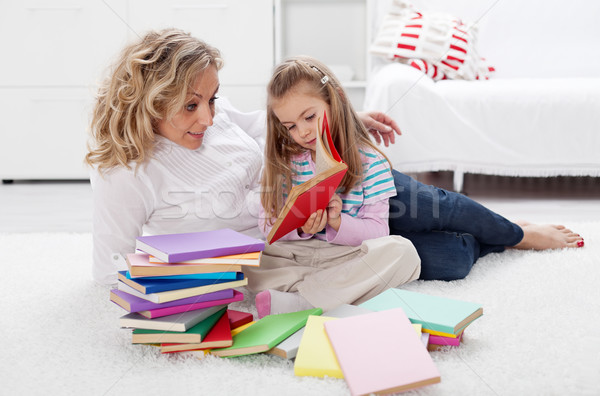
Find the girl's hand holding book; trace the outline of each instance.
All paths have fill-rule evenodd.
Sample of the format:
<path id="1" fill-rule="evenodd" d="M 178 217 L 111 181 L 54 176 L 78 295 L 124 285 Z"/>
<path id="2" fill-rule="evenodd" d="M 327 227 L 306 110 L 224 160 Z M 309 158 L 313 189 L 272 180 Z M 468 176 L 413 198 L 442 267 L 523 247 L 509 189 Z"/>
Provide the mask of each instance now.
<path id="1" fill-rule="evenodd" d="M 328 217 L 326 210 L 319 210 L 316 212 L 312 213 L 305 223 L 301 228 L 302 233 L 309 234 L 314 234 L 319 232 L 324 229 L 327 224 Z"/>
<path id="2" fill-rule="evenodd" d="M 331 227 L 336 231 L 338 231 L 341 224 L 341 220 L 342 202 L 341 198 L 336 194 L 333 195 L 328 205 L 327 210 L 327 223 Z"/>

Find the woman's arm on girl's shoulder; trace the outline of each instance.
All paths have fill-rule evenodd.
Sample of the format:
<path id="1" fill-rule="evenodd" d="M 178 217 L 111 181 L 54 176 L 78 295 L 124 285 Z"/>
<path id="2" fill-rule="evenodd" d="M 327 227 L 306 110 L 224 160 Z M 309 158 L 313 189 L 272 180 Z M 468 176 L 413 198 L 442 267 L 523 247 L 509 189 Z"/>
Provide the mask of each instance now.
<path id="1" fill-rule="evenodd" d="M 395 144 L 395 134 L 401 135 L 400 129 L 394 120 L 383 112 L 370 111 L 372 112 L 358 112 L 359 117 L 367 129 L 379 145 L 383 139 L 384 146 L 388 147 L 390 143 Z"/>
<path id="2" fill-rule="evenodd" d="M 143 227 L 151 212 L 150 206 L 151 199 L 150 192 L 133 172 L 123 168 L 110 170 L 103 178 L 97 173 L 92 176 L 93 200 L 93 277 L 96 282 L 102 284 L 111 284 L 116 282 L 117 271 L 127 268 L 117 268 L 112 256 L 116 253 L 124 255 L 135 252 L 135 243 L 136 237 L 141 236 Z"/>

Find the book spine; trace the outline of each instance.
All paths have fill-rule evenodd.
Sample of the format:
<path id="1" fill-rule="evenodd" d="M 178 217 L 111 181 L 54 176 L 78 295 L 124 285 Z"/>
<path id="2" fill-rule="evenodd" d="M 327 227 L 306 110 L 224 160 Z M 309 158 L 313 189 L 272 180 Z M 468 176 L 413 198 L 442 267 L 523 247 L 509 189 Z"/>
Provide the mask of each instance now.
<path id="1" fill-rule="evenodd" d="M 246 278 L 242 280 L 236 281 L 197 287 L 177 290 L 159 293 L 149 294 L 146 296 L 154 296 L 151 298 L 159 300 L 155 302 L 162 303 L 184 298 L 208 293 L 230 288 L 240 287 L 247 285 L 248 281 Z"/>
<path id="2" fill-rule="evenodd" d="M 240 254 L 264 250 L 264 243 L 257 243 L 251 245 L 230 247 L 208 250 L 200 252 L 185 252 L 168 255 L 166 262 L 173 263 L 198 259 Z M 162 260 L 164 259 L 155 255 L 154 256 Z"/>
<path id="3" fill-rule="evenodd" d="M 138 312 L 142 315 L 150 319 L 181 313 L 189 311 L 201 309 L 217 305 L 221 305 L 239 301 L 243 300 L 243 293 L 239 292 L 236 292 L 235 296 L 232 298 L 210 301 L 198 303 L 181 305 Z"/>

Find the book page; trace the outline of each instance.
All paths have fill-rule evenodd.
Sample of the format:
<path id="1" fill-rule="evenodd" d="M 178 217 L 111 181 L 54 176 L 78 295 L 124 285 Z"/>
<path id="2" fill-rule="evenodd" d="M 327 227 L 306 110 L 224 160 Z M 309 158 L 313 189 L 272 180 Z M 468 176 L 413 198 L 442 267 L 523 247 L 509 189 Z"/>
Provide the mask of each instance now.
<path id="1" fill-rule="evenodd" d="M 320 126 L 317 135 L 315 153 L 315 173 L 318 174 L 323 172 L 333 167 L 339 163 L 331 156 L 331 151 L 328 145 L 327 139 L 325 137 L 324 131 Z M 319 117 L 318 125 L 321 125 L 321 120 Z"/>

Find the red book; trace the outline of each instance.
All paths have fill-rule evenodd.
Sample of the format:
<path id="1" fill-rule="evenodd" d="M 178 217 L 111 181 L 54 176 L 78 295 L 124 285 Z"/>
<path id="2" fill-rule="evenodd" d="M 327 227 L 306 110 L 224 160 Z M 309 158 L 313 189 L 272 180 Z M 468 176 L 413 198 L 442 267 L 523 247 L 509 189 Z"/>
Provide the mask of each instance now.
<path id="1" fill-rule="evenodd" d="M 253 319 L 253 315 L 250 313 L 234 310 L 228 309 L 227 313 L 229 318 L 231 329 L 234 329 L 251 322 Z"/>
<path id="2" fill-rule="evenodd" d="M 325 114 L 321 130 L 317 135 L 315 152 L 316 174 L 312 179 L 291 189 L 286 202 L 266 239 L 269 243 L 273 243 L 290 232 L 302 227 L 309 216 L 320 209 L 325 209 L 347 171 L 347 166 L 342 160 L 333 143 Z"/>
<path id="3" fill-rule="evenodd" d="M 201 343 L 165 343 L 161 344 L 161 353 L 169 353 L 185 351 L 199 350 L 213 348 L 222 348 L 231 346 L 233 342 L 232 339 L 230 323 L 228 315 L 229 311 L 226 311 L 208 333 Z"/>

